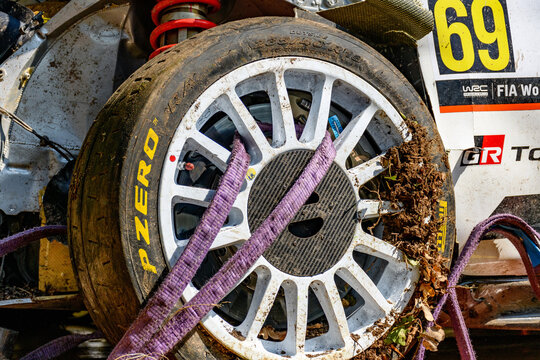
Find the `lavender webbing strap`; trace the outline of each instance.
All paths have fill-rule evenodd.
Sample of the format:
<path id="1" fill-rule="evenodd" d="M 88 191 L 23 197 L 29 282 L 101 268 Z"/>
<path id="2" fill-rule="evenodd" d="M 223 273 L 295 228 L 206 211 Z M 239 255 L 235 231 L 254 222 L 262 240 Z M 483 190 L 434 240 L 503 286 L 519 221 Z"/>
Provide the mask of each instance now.
<path id="1" fill-rule="evenodd" d="M 94 339 L 102 338 L 103 334 L 98 331 L 93 333 L 84 335 L 69 335 L 58 338 L 42 346 L 28 354 L 22 357 L 20 360 L 39 360 L 52 359 L 59 356 L 64 353 L 76 347 L 82 343 L 89 340 Z"/>
<path id="2" fill-rule="evenodd" d="M 47 226 L 32 228 L 0 240 L 0 256 L 4 256 L 18 249 L 42 238 L 63 235 L 68 231 L 66 225 L 50 225 Z M 103 336 L 100 332 L 96 332 L 88 335 L 69 335 L 54 340 L 44 345 L 21 358 L 21 360 L 41 360 L 54 358 L 88 340 L 99 338 Z"/>
<path id="3" fill-rule="evenodd" d="M 336 154 L 331 138 L 327 132 L 323 141 L 298 179 L 274 210 L 249 239 L 200 290 L 159 332 L 155 334 L 141 352 L 148 354 L 166 354 L 213 308 L 213 304 L 217 304 L 239 281 L 242 277 L 279 235 L 307 200 L 328 170 Z"/>
<path id="4" fill-rule="evenodd" d="M 521 219 L 511 214 L 499 214 L 491 217 L 481 222 L 473 229 L 458 258 L 454 266 L 448 279 L 448 290 L 439 301 L 433 313 L 434 320 L 437 320 L 448 298 L 451 297 L 450 311 L 452 318 L 452 322 L 456 336 L 460 353 L 462 360 L 476 359 L 470 338 L 458 303 L 455 287 L 461 275 L 473 253 L 476 249 L 482 237 L 496 225 L 509 225 L 517 227 L 525 232 L 537 246 L 540 246 L 538 233 L 530 226 Z M 416 360 L 423 360 L 425 355 L 425 348 L 421 340 L 417 354 Z M 435 322 L 430 322 L 427 326 L 433 326 Z"/>
<path id="5" fill-rule="evenodd" d="M 0 240 L 0 256 L 3 256 L 31 243 L 31 242 L 36 241 L 42 238 L 56 236 L 61 235 L 65 235 L 67 231 L 67 227 L 64 225 L 50 225 L 48 226 L 38 227 L 34 228 L 21 232 Z"/>
<path id="6" fill-rule="evenodd" d="M 239 192 L 247 172 L 250 159 L 239 137 L 235 136 L 233 143 L 233 148 L 228 167 L 220 181 L 218 188 L 188 244 L 177 262 L 161 284 L 156 292 L 113 350 L 108 359 L 116 359 L 125 354 L 139 353 L 144 345 L 158 330 L 180 298 L 185 288 L 196 272 L 214 240 L 225 221 Z"/>

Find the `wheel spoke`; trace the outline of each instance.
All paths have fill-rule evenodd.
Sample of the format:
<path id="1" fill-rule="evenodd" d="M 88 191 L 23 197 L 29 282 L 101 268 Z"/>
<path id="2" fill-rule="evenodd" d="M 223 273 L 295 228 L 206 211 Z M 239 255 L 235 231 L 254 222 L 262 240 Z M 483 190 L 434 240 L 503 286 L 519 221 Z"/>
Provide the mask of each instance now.
<path id="1" fill-rule="evenodd" d="M 333 339 L 339 338 L 340 342 L 345 342 L 349 335 L 349 329 L 344 309 L 342 304 L 340 295 L 332 275 L 332 277 L 328 277 L 324 282 L 315 282 L 311 285 L 323 310 L 329 325 L 328 331 Z"/>
<path id="2" fill-rule="evenodd" d="M 222 228 L 216 237 L 209 250 L 214 250 L 229 246 L 237 245 L 247 240 L 251 235 L 248 226 L 244 223 L 234 226 L 227 226 Z"/>
<path id="3" fill-rule="evenodd" d="M 300 140 L 301 142 L 308 143 L 312 142 L 316 144 L 320 143 L 324 136 L 327 128 L 330 109 L 333 84 L 335 80 L 334 78 L 327 76 L 317 84 L 316 89 L 313 94 L 311 107 L 305 127 Z"/>
<path id="4" fill-rule="evenodd" d="M 379 108 L 375 104 L 371 104 L 365 109 L 348 124 L 343 131 L 334 142 L 337 154 L 334 161 L 344 167 L 345 162 L 364 133 L 371 120 Z"/>
<path id="5" fill-rule="evenodd" d="M 347 172 L 352 182 L 353 186 L 359 188 L 367 182 L 377 176 L 385 170 L 385 168 L 382 163 L 385 153 L 384 153 L 348 170 Z"/>
<path id="6" fill-rule="evenodd" d="M 206 158 L 215 165 L 223 172 L 226 170 L 228 160 L 231 154 L 231 152 L 223 147 L 219 144 L 200 132 L 196 131 L 190 136 L 189 140 L 191 147 Z"/>
<path id="7" fill-rule="evenodd" d="M 271 147 L 263 133 L 260 129 L 252 115 L 239 97 L 233 90 L 227 92 L 226 101 L 222 96 L 220 104 L 222 109 L 232 120 L 242 138 L 246 143 L 248 150 L 260 160 L 265 157 L 273 155 L 273 152 Z"/>
<path id="8" fill-rule="evenodd" d="M 247 218 L 247 208 L 249 192 L 245 189 L 238 193 L 238 194 L 233 204 L 232 208 L 240 210 L 244 219 Z"/>
<path id="9" fill-rule="evenodd" d="M 307 328 L 308 300 L 308 283 L 299 281 L 294 285 L 286 281 L 283 284 L 285 294 L 287 313 L 287 333 L 284 346 L 285 345 L 287 353 L 295 354 L 304 353 Z"/>
<path id="10" fill-rule="evenodd" d="M 275 147 L 280 147 L 286 143 L 297 142 L 294 120 L 290 100 L 288 94 L 283 72 L 279 72 L 275 74 L 275 83 L 272 82 L 270 89 L 268 91 L 271 105 L 273 128 L 272 126 L 273 132 L 272 145 Z"/>
<path id="11" fill-rule="evenodd" d="M 210 202 L 215 194 L 215 190 L 181 185 L 177 185 L 175 184 L 168 189 L 170 192 L 170 196 L 173 205 L 179 203 L 187 203 L 204 207 L 207 207 Z"/>
<path id="12" fill-rule="evenodd" d="M 256 339 L 261 330 L 268 315 L 269 311 L 274 303 L 281 284 L 281 280 L 271 274 L 270 271 L 257 271 L 257 279 L 255 291 L 246 317 L 242 323 L 238 326 L 237 330 L 250 341 Z"/>
<path id="13" fill-rule="evenodd" d="M 394 209 L 392 206 L 392 202 L 388 201 L 370 200 L 364 200 L 366 199 L 358 201 L 358 206 L 357 208 L 360 219 L 364 220 L 377 218 L 383 215 L 391 213 L 399 212 L 399 209 Z"/>
<path id="14" fill-rule="evenodd" d="M 177 238 L 176 242 L 176 246 L 177 244 L 178 249 L 182 250 L 188 245 L 189 241 L 189 239 L 182 239 L 178 240 Z"/>
<path id="15" fill-rule="evenodd" d="M 341 277 L 344 280 L 362 296 L 366 302 L 375 308 L 380 310 L 385 313 L 389 313 L 392 308 L 392 306 L 365 272 L 355 261 L 351 259 L 346 266 L 337 271 L 337 275 Z"/>
<path id="16" fill-rule="evenodd" d="M 355 249 L 367 254 L 371 254 L 372 255 L 383 259 L 393 264 L 397 261 L 403 261 L 403 257 L 401 253 L 397 248 L 390 244 L 376 237 L 369 234 L 363 232 L 359 236 L 355 241 Z"/>

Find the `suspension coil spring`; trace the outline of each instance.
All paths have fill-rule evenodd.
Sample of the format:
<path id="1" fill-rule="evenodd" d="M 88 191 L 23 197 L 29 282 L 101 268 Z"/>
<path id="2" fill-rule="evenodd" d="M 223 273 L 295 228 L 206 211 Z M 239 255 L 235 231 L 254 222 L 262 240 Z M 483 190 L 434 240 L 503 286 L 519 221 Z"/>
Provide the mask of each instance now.
<path id="1" fill-rule="evenodd" d="M 150 41 L 151 45 L 154 50 L 149 58 L 152 58 L 181 41 L 200 31 L 214 27 L 216 24 L 206 19 L 208 14 L 218 11 L 221 7 L 220 0 L 157 0 L 157 3 L 152 10 L 152 19 L 156 27 L 150 36 Z"/>

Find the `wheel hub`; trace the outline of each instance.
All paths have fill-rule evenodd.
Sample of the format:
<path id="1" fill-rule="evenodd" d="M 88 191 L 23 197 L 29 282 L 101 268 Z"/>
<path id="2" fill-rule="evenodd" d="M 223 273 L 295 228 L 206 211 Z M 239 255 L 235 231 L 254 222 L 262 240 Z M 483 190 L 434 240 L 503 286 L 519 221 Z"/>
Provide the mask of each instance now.
<path id="1" fill-rule="evenodd" d="M 287 227 L 263 256 L 274 266 L 285 273 L 296 276 L 314 276 L 322 273 L 334 266 L 343 256 L 350 245 L 356 224 L 355 199 L 354 189 L 345 173 L 337 164 L 333 163 L 325 177 L 308 200 Z M 311 158 L 314 152 L 309 150 L 292 150 L 276 156 L 261 172 L 254 182 L 248 202 L 248 223 L 252 232 L 259 227 L 291 187 Z"/>

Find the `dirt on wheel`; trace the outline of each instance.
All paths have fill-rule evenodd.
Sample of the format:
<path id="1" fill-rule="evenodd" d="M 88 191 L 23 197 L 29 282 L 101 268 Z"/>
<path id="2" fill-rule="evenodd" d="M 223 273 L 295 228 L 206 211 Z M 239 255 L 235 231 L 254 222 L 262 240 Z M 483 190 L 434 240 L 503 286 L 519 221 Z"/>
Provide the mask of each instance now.
<path id="1" fill-rule="evenodd" d="M 353 359 L 357 360 L 387 360 L 396 355 L 401 358 L 411 350 L 420 337 L 427 337 L 423 324 L 432 320 L 431 311 L 440 297 L 444 294 L 447 284 L 448 267 L 444 265 L 450 261 L 441 255 L 437 246 L 437 236 L 444 219 L 439 217 L 439 200 L 443 194 L 443 187 L 447 175 L 439 170 L 434 161 L 429 138 L 426 129 L 413 120 L 405 120 L 412 133 L 412 140 L 390 149 L 385 157 L 386 173 L 382 174 L 380 182 L 368 184 L 367 191 L 375 194 L 381 200 L 391 200 L 394 212 L 380 217 L 376 224 L 381 221 L 384 223 L 384 240 L 393 244 L 405 254 L 410 265 L 419 265 L 421 274 L 418 286 L 407 308 L 396 321 L 394 327 L 387 333 L 386 337 L 377 341 L 367 350 Z"/>

